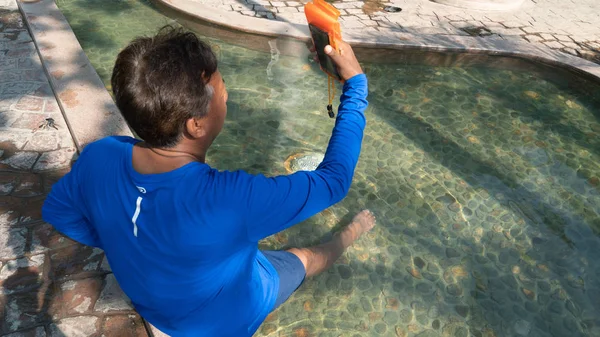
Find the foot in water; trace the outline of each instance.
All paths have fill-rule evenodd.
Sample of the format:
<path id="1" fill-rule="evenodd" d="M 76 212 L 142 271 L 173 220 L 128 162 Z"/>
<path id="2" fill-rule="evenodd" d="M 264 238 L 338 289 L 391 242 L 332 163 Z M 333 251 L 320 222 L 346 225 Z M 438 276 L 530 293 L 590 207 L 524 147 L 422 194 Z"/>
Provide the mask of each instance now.
<path id="1" fill-rule="evenodd" d="M 288 251 L 299 257 L 305 267 L 306 277 L 311 277 L 317 275 L 331 267 L 336 260 L 341 256 L 348 247 L 365 233 L 372 229 L 375 225 L 375 217 L 370 211 L 364 210 L 356 215 L 350 224 L 334 235 L 332 240 L 317 246 L 305 248 L 293 248 Z"/>
<path id="2" fill-rule="evenodd" d="M 348 247 L 365 233 L 369 231 L 374 227 L 376 223 L 376 219 L 374 215 L 368 210 L 363 210 L 354 217 L 351 223 L 347 226 L 340 232 L 338 234 L 342 240 L 344 248 Z"/>

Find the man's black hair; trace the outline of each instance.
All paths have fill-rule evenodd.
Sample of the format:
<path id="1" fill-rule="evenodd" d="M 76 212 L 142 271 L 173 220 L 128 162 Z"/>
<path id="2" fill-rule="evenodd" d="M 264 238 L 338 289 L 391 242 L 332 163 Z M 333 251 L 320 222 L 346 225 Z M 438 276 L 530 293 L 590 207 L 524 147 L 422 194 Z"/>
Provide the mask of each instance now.
<path id="1" fill-rule="evenodd" d="M 193 33 L 169 26 L 164 26 L 155 37 L 141 37 L 134 40 L 118 55 L 112 75 L 111 82 L 117 105 L 130 127 L 151 147 L 172 147 L 181 139 L 187 120 L 194 117 L 201 118 L 207 114 L 214 90 L 207 84 L 217 69 L 217 59 L 210 46 L 201 40 Z"/>

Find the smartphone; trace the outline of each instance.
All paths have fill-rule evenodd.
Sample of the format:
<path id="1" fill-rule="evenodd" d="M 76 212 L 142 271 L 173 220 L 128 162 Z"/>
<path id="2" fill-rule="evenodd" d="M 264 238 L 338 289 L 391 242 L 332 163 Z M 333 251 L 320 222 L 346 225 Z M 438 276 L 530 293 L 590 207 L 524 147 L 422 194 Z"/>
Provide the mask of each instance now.
<path id="1" fill-rule="evenodd" d="M 309 23 L 309 27 L 314 44 L 317 54 L 320 65 L 323 71 L 334 77 L 339 80 L 342 79 L 338 72 L 337 68 L 330 57 L 323 51 L 325 47 L 330 44 L 330 39 L 328 33 Z"/>

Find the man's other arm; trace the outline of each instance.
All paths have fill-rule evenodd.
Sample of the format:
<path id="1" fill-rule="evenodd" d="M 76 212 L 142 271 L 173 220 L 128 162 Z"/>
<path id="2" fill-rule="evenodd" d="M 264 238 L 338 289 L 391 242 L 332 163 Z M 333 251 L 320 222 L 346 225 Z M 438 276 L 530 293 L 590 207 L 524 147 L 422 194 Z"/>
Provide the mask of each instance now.
<path id="1" fill-rule="evenodd" d="M 82 199 L 80 189 L 81 180 L 78 179 L 82 158 L 84 154 L 82 153 L 81 157 L 74 163 L 71 171 L 61 178 L 58 182 L 54 184 L 42 207 L 42 215 L 43 219 L 54 227 L 60 232 L 72 239 L 88 246 L 100 247 L 100 243 L 96 232 L 87 219 L 82 211 Z"/>

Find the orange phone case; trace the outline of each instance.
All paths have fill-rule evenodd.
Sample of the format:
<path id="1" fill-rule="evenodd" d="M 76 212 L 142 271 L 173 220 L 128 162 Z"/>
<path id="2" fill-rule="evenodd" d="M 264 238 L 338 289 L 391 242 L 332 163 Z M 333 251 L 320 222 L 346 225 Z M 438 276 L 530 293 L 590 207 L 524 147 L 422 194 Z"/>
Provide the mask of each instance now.
<path id="1" fill-rule="evenodd" d="M 334 48 L 339 51 L 336 41 L 342 41 L 341 28 L 338 19 L 341 13 L 334 6 L 322 0 L 314 0 L 305 5 L 305 13 L 308 23 L 328 33 L 330 41 L 330 45 Z"/>

